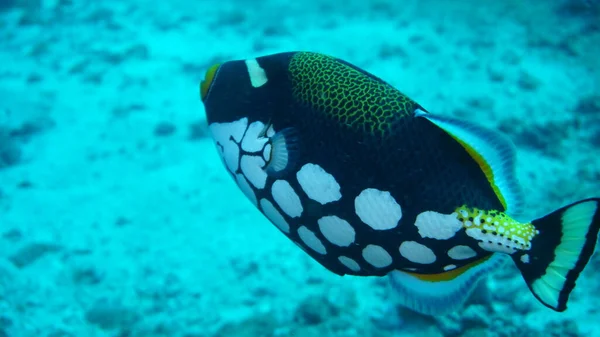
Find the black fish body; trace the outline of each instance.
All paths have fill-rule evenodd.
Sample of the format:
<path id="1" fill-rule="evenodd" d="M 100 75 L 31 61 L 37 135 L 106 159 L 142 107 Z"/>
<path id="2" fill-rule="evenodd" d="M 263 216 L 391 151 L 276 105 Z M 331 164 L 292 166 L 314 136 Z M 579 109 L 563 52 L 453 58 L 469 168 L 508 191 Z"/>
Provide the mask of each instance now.
<path id="1" fill-rule="evenodd" d="M 335 273 L 368 276 L 391 275 L 399 291 L 405 295 L 404 305 L 425 313 L 438 313 L 456 309 L 481 277 L 501 265 L 494 252 L 512 256 L 534 294 L 546 306 L 562 312 L 577 277 L 594 251 L 599 225 L 598 199 L 587 199 L 565 207 L 542 218 L 529 222 L 516 221 L 524 202 L 514 175 L 514 150 L 511 143 L 495 132 L 464 121 L 433 114 L 379 78 L 344 61 L 318 53 L 293 52 L 270 55 L 249 60 L 230 61 L 210 68 L 200 89 L 212 135 L 228 171 L 249 199 L 289 238 L 325 267 Z M 572 234 L 576 241 L 562 240 Z"/>

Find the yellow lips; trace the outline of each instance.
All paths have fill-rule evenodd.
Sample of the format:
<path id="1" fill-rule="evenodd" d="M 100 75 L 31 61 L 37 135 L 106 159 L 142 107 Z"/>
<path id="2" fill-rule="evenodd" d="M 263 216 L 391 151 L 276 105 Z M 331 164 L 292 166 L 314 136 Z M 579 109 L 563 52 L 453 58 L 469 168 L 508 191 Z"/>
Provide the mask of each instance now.
<path id="1" fill-rule="evenodd" d="M 201 80 L 200 90 L 201 100 L 202 98 L 203 102 L 206 97 L 211 85 L 217 71 L 220 65 L 221 64 L 214 64 L 206 71 L 204 80 L 202 82 Z"/>

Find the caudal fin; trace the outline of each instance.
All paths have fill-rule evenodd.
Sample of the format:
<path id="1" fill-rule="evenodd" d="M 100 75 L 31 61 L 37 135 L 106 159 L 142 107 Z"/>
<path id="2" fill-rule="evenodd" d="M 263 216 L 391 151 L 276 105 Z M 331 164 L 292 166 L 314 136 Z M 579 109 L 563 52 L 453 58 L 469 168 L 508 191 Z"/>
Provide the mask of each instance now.
<path id="1" fill-rule="evenodd" d="M 532 222 L 533 226 L 540 232 L 532 238 L 530 250 L 516 253 L 511 256 L 521 272 L 528 286 L 536 298 L 547 307 L 560 312 L 566 310 L 569 296 L 574 288 L 578 277 L 590 259 L 594 252 L 600 226 L 600 198 L 592 198 L 583 200 L 566 206 Z"/>

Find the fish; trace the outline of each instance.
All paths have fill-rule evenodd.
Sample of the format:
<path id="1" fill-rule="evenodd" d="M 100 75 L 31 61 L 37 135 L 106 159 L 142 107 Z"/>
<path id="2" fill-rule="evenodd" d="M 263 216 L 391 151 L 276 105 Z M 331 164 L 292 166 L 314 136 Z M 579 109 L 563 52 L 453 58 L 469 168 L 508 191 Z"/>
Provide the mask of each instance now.
<path id="1" fill-rule="evenodd" d="M 526 211 L 536 213 L 527 204 L 516 174 L 516 147 L 505 134 L 471 121 L 428 110 L 379 77 L 337 57 L 309 51 L 291 51 L 244 59 L 227 60 L 209 67 L 199 85 L 200 99 L 205 110 L 208 129 L 224 167 L 248 200 L 282 233 L 326 269 L 338 275 L 388 277 L 398 291 L 400 304 L 423 314 L 438 315 L 459 310 L 479 282 L 512 260 L 534 297 L 543 305 L 557 312 L 564 312 L 577 280 L 594 253 L 600 225 L 600 198 L 590 198 L 579 200 L 535 219 L 522 219 Z"/>

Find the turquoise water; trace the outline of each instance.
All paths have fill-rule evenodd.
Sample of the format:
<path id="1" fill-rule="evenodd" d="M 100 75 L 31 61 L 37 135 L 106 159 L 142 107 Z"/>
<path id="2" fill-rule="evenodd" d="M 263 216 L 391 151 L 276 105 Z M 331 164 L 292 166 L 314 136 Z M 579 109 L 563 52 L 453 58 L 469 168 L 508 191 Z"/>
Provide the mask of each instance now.
<path id="1" fill-rule="evenodd" d="M 514 266 L 508 265 L 483 282 L 462 311 L 439 317 L 423 316 L 400 306 L 388 278 L 338 276 L 326 270 L 285 237 L 248 201 L 224 169 L 208 130 L 198 88 L 207 68 L 214 63 L 294 50 L 316 51 L 342 58 L 383 78 L 432 111 L 472 120 L 506 134 L 518 147 L 518 175 L 528 200 L 527 214 L 534 218 L 575 200 L 600 195 L 600 7 L 596 1 L 407 1 L 281 1 L 215 0 L 158 2 L 140 1 L 0 0 L 0 336 L 160 336 L 205 337 L 488 336 L 599 336 L 597 300 L 600 259 L 594 256 L 577 284 L 565 313 L 554 312 L 537 303 Z"/>

